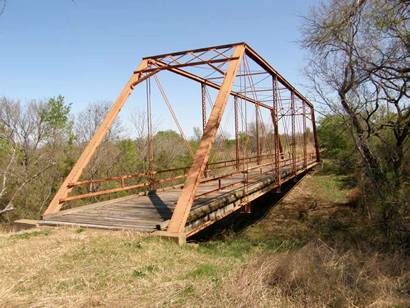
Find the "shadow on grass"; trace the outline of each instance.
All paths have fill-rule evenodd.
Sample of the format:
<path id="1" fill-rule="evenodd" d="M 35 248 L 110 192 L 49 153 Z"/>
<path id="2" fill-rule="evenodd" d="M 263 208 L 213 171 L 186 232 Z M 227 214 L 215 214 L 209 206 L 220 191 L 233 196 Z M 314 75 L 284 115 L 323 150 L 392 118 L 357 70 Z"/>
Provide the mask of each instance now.
<path id="1" fill-rule="evenodd" d="M 304 177 L 300 174 L 295 180 L 291 180 L 283 184 L 281 188 L 281 192 L 270 192 L 251 202 L 251 213 L 244 213 L 237 211 L 212 225 L 206 229 L 193 236 L 190 240 L 196 242 L 203 242 L 211 240 L 223 240 L 230 236 L 239 233 L 251 225 L 252 225 L 264 218 L 270 210 Z"/>
<path id="2" fill-rule="evenodd" d="M 282 186 L 282 193 L 270 192 L 251 203 L 251 214 L 236 212 L 192 237 L 189 241 L 203 242 L 204 252 L 210 252 L 215 251 L 220 254 L 228 253 L 239 257 L 255 249 L 272 251 L 285 247 L 289 249 L 300 247 L 312 240 L 322 240 L 332 247 L 337 247 L 344 251 L 353 248 L 359 248 L 364 250 L 383 247 L 384 243 L 379 232 L 356 207 L 355 200 L 338 201 L 334 198 L 326 195 L 331 192 L 326 189 L 318 189 L 322 187 L 326 187 L 335 181 L 344 187 L 345 182 L 339 180 L 343 178 L 333 174 L 331 178 L 323 178 L 308 182 L 307 186 L 302 189 L 317 189 L 321 190 L 318 197 L 307 194 L 296 194 L 297 200 L 288 201 L 288 205 L 281 208 L 281 210 L 267 221 L 261 221 L 278 203 L 303 177 L 299 177 L 296 181 L 290 181 Z M 316 170 L 315 176 L 323 176 L 322 170 Z M 320 194 L 326 194 L 325 200 L 321 200 Z"/>

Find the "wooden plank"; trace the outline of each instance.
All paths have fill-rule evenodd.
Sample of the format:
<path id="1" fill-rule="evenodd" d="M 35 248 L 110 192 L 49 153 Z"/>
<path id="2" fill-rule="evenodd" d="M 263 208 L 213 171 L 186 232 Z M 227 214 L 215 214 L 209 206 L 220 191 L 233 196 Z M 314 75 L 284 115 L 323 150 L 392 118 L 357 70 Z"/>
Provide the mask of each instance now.
<path id="1" fill-rule="evenodd" d="M 91 215 L 97 215 L 105 217 L 111 217 L 109 216 L 121 218 L 119 217 L 134 218 L 139 218 L 141 217 L 154 220 L 161 220 L 168 219 L 172 216 L 169 214 L 163 213 L 162 215 L 158 213 L 153 212 L 149 212 L 143 213 L 142 212 L 138 213 L 124 213 L 112 211 L 108 211 L 110 212 L 82 212 L 78 214 L 80 215 L 84 215 L 82 214 Z"/>
<path id="2" fill-rule="evenodd" d="M 152 213 L 160 215 L 160 211 L 162 213 L 170 209 L 163 207 L 165 208 L 154 208 L 156 207 L 149 208 L 145 208 L 137 207 L 133 208 L 129 207 L 127 208 L 121 207 L 117 208 L 110 208 L 96 209 L 87 211 L 85 212 L 96 213 L 102 213 L 109 212 L 118 213 L 133 214 L 137 214 Z M 78 212 L 81 213 L 83 212 Z"/>
<path id="3" fill-rule="evenodd" d="M 149 228 L 144 228 L 137 226 L 116 226 L 99 224 L 83 223 L 60 222 L 45 220 L 40 223 L 42 225 L 67 226 L 95 228 L 100 229 L 117 230 L 132 229 L 136 231 L 150 233 L 155 231 L 157 231 Z"/>
<path id="4" fill-rule="evenodd" d="M 125 214 L 109 212 L 96 212 L 98 213 L 80 212 L 82 213 L 77 213 L 72 215 L 66 216 L 64 217 L 86 216 L 95 217 L 109 217 L 127 219 L 137 219 L 141 218 L 153 220 L 161 220 L 162 216 L 151 213 Z"/>
<path id="5" fill-rule="evenodd" d="M 111 225 L 120 226 L 140 226 L 154 228 L 157 224 L 161 223 L 161 221 L 150 223 L 145 223 L 142 221 L 123 220 L 107 219 L 92 217 L 93 218 L 88 217 L 76 216 L 77 217 L 72 217 L 64 219 L 58 220 L 59 221 L 77 223 L 86 223 Z M 49 221 L 56 221 L 54 220 L 46 220 Z"/>
<path id="6" fill-rule="evenodd" d="M 156 217 L 144 215 L 134 216 L 121 216 L 115 215 L 111 213 L 106 213 L 106 215 L 102 215 L 100 214 L 98 215 L 90 213 L 80 213 L 82 214 L 78 214 L 62 217 L 58 219 L 49 219 L 52 220 L 62 220 L 81 218 L 97 219 L 114 220 L 125 221 L 146 222 L 150 223 L 159 222 L 163 220 L 165 220 L 160 217 Z"/>
<path id="7" fill-rule="evenodd" d="M 62 210 L 59 212 L 55 214 L 48 215 L 44 215 L 45 219 L 46 218 L 59 215 L 65 213 L 63 214 L 81 211 L 84 209 L 95 208 L 118 202 L 119 201 L 135 198 L 138 196 L 132 195 L 131 196 L 127 196 L 119 198 L 108 200 L 90 204 L 68 209 Z"/>

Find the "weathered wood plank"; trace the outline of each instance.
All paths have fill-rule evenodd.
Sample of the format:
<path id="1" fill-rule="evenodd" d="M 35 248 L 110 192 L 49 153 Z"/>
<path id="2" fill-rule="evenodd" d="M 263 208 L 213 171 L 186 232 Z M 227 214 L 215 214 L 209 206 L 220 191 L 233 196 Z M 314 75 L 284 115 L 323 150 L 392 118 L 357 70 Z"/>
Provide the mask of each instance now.
<path id="1" fill-rule="evenodd" d="M 158 224 L 162 221 L 160 221 L 157 223 L 148 223 L 141 221 L 130 221 L 124 220 L 106 219 L 102 219 L 92 218 L 92 219 L 84 217 L 72 217 L 69 219 L 62 219 L 57 221 L 51 220 L 46 220 L 49 221 L 60 222 L 60 221 L 64 222 L 79 223 L 100 224 L 105 225 L 119 226 L 136 227 L 142 227 L 146 228 L 155 229 L 157 224 Z"/>
<path id="2" fill-rule="evenodd" d="M 81 227 L 96 228 L 100 229 L 117 230 L 130 229 L 134 230 L 138 232 L 143 232 L 150 233 L 155 231 L 157 231 L 150 228 L 146 228 L 138 226 L 124 226 L 126 225 L 118 226 L 100 224 L 82 223 L 76 223 L 57 221 L 50 221 L 44 220 L 39 223 L 42 225 L 66 226 Z"/>
<path id="3" fill-rule="evenodd" d="M 99 220 L 103 220 L 128 221 L 137 223 L 141 222 L 142 223 L 146 222 L 150 224 L 151 223 L 158 223 L 162 221 L 161 217 L 143 216 L 133 217 L 127 216 L 129 217 L 121 217 L 108 214 L 104 216 L 87 213 L 82 213 L 80 214 L 68 216 L 63 217 L 57 220 L 51 219 L 50 220 L 58 221 L 59 220 L 71 220 L 80 219 Z"/>

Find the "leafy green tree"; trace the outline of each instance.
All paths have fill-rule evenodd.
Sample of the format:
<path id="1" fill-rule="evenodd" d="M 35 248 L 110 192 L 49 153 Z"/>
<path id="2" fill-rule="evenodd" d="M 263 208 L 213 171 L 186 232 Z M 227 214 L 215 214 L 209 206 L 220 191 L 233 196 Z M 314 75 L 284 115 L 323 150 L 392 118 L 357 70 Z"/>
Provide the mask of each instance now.
<path id="1" fill-rule="evenodd" d="M 184 166 L 191 162 L 190 154 L 187 149 L 184 141 L 182 137 L 176 132 L 172 130 L 158 131 L 153 138 L 154 156 L 154 162 L 156 167 L 160 169 L 164 169 Z"/>
<path id="2" fill-rule="evenodd" d="M 317 132 L 320 146 L 324 149 L 324 151 L 321 157 L 333 159 L 333 166 L 335 167 L 335 171 L 342 173 L 346 173 L 353 172 L 358 163 L 358 159 L 351 133 L 347 128 L 346 121 L 344 117 L 340 115 L 329 114 L 321 118 L 318 123 Z"/>
<path id="3" fill-rule="evenodd" d="M 49 128 L 54 129 L 59 129 L 66 128 L 69 123 L 69 116 L 71 105 L 66 104 L 63 96 L 59 95 L 60 96 L 54 97 L 49 99 L 44 109 L 40 112 L 40 116 L 44 119 L 44 121 Z"/>

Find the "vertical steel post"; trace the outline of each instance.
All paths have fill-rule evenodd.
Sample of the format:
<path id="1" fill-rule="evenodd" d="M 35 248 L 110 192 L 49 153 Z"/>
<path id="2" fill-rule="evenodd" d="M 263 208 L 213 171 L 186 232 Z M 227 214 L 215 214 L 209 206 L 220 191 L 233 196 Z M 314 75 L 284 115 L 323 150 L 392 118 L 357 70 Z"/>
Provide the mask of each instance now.
<path id="1" fill-rule="evenodd" d="M 255 105 L 255 114 L 256 136 L 256 147 L 257 163 L 258 165 L 261 163 L 260 158 L 261 151 L 260 146 L 259 126 L 260 125 L 259 116 L 259 106 L 257 105 Z"/>
<path id="2" fill-rule="evenodd" d="M 311 108 L 311 118 L 313 130 L 314 141 L 315 145 L 316 157 L 316 161 L 319 162 L 320 160 L 320 154 L 318 141 L 316 127 L 315 118 L 314 109 L 312 105 Z"/>
<path id="3" fill-rule="evenodd" d="M 201 104 L 202 122 L 202 135 L 204 134 L 207 120 L 206 107 L 206 85 L 203 83 L 201 83 Z M 204 176 L 207 177 L 208 175 L 208 166 L 205 167 Z"/>
<path id="4" fill-rule="evenodd" d="M 303 126 L 303 164 L 304 168 L 307 168 L 307 141 L 306 122 L 306 104 L 304 100 L 302 100 L 302 104 Z"/>
<path id="5" fill-rule="evenodd" d="M 149 186 L 149 191 L 150 191 L 155 189 L 154 185 L 153 172 L 153 146 L 152 125 L 152 116 L 151 95 L 151 88 L 150 79 L 149 77 L 146 81 L 146 90 L 147 100 L 146 104 L 147 114 L 147 151 L 148 171 L 150 185 Z"/>
<path id="6" fill-rule="evenodd" d="M 234 117 L 235 123 L 234 121 L 235 127 L 235 151 L 236 165 L 236 169 L 239 170 L 239 156 L 240 146 L 239 142 L 240 142 L 239 136 L 239 132 L 238 113 L 238 99 L 235 95 L 234 97 Z"/>
<path id="7" fill-rule="evenodd" d="M 202 112 L 202 123 L 203 133 L 205 130 L 207 117 L 206 110 L 206 85 L 203 83 L 201 83 L 201 94 Z"/>
<path id="8" fill-rule="evenodd" d="M 280 140 L 278 122 L 278 107 L 279 101 L 278 103 L 277 86 L 277 77 L 273 75 L 272 85 L 273 93 L 273 109 L 271 113 L 274 130 L 274 148 L 275 154 L 274 158 L 275 164 L 275 176 L 276 184 L 279 186 L 281 183 L 280 157 L 281 153 Z"/>
<path id="9" fill-rule="evenodd" d="M 291 146 L 292 146 L 291 150 L 292 170 L 292 174 L 296 176 L 296 137 L 295 126 L 296 122 L 295 113 L 295 96 L 293 90 L 291 93 L 291 136 L 292 142 Z"/>

